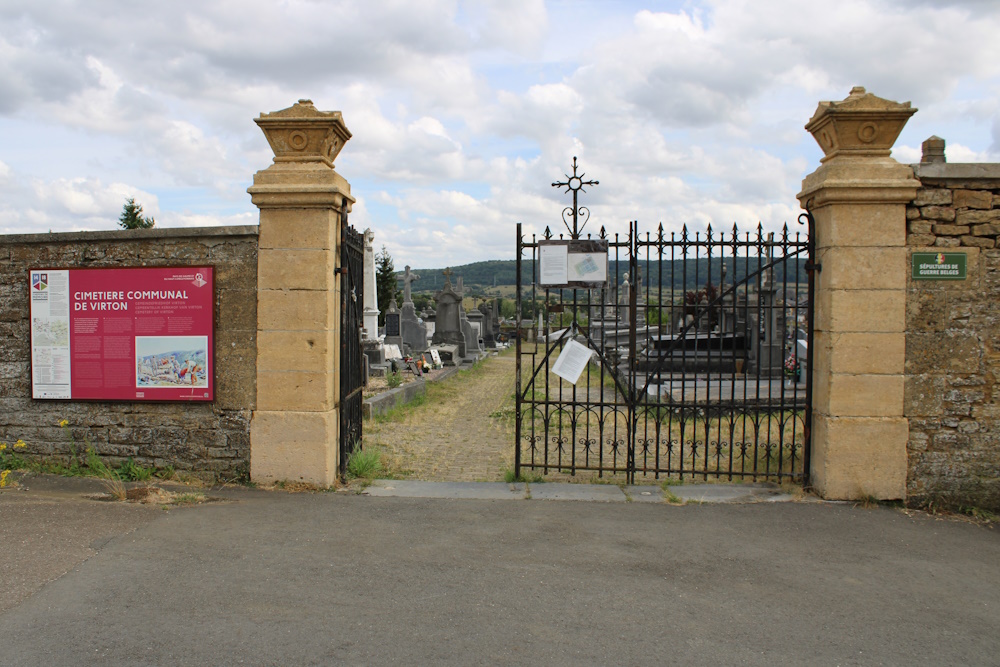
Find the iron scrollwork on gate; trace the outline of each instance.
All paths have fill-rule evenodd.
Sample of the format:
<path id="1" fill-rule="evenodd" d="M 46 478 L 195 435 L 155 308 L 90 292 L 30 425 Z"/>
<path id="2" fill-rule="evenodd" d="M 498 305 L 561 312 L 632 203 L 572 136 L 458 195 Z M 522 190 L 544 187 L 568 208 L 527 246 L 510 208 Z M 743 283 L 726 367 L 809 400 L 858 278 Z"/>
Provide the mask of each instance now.
<path id="1" fill-rule="evenodd" d="M 652 478 L 807 481 L 812 367 L 812 218 L 807 212 L 799 219 L 809 230 L 783 228 L 776 236 L 759 225 L 752 231 L 689 230 L 641 232 L 633 221 L 627 234 L 608 236 L 603 226 L 596 238 L 608 247 L 608 280 L 600 285 L 547 287 L 539 279 L 540 249 L 558 239 L 547 228 L 542 237 L 525 238 L 517 225 L 517 311 L 520 316 L 517 339 L 515 475 L 528 468 L 546 474 L 622 475 L 630 484 L 638 476 Z M 552 373 L 554 363 L 570 339 L 590 347 L 593 359 L 575 384 Z M 573 193 L 573 206 L 563 214 L 570 242 L 584 239 L 576 194 L 585 185 L 597 185 L 577 177 L 575 157 L 572 177 L 555 185 Z"/>

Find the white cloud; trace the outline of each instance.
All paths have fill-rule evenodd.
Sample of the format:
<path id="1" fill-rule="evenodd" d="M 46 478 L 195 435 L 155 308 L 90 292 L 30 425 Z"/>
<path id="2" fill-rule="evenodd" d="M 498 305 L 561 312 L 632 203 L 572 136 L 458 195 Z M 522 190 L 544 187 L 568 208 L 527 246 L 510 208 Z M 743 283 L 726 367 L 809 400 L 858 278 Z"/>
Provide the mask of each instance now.
<path id="1" fill-rule="evenodd" d="M 919 142 L 933 133 L 949 138 L 948 161 L 998 159 L 1000 134 L 1000 6 L 994 3 L 887 0 L 843 0 L 835 10 L 795 0 L 695 0 L 657 11 L 616 3 L 560 3 L 537 0 L 368 0 L 290 0 L 280 3 L 205 0 L 197 5 L 136 5 L 117 0 L 61 4 L 58 11 L 29 0 L 8 0 L 0 8 L 0 230 L 113 228 L 125 195 L 136 196 L 161 226 L 244 224 L 257 219 L 244 188 L 272 156 L 252 118 L 308 96 L 322 109 L 341 109 L 354 136 L 338 159 L 337 169 L 355 186 L 354 224 L 373 227 L 401 265 L 451 264 L 511 255 L 516 222 L 529 233 L 558 228 L 568 197 L 549 185 L 567 172 L 574 155 L 588 176 L 602 181 L 581 198 L 594 214 L 588 230 L 624 231 L 632 218 L 645 227 L 764 225 L 770 230 L 795 220 L 800 179 L 817 165 L 819 150 L 802 129 L 820 99 L 842 99 L 855 84 L 889 99 L 912 100 L 919 109 L 894 154 L 903 162 L 919 160 Z M 30 122 L 37 146 L 17 135 Z"/>

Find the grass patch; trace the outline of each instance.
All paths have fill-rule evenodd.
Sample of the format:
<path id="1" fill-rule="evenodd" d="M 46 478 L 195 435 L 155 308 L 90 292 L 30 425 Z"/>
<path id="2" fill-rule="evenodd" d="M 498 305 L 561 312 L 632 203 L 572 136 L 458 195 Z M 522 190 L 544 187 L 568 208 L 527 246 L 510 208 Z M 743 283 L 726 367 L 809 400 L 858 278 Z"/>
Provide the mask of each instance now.
<path id="1" fill-rule="evenodd" d="M 379 424 L 402 421 L 415 410 L 426 404 L 428 400 L 427 392 L 416 395 L 414 399 L 406 403 L 398 404 L 384 413 L 374 415 L 372 421 Z"/>
<path id="2" fill-rule="evenodd" d="M 133 459 L 130 457 L 120 464 L 116 471 L 120 479 L 124 481 L 131 481 L 146 482 L 152 479 L 155 472 L 153 468 L 147 468 L 135 463 Z"/>
<path id="3" fill-rule="evenodd" d="M 116 470 L 112 469 L 103 461 L 92 447 L 88 447 L 86 451 L 87 467 L 98 477 L 108 493 L 114 498 L 118 500 L 125 500 L 127 497 L 127 491 L 123 480 Z"/>
<path id="4" fill-rule="evenodd" d="M 531 471 L 526 474 L 523 471 L 520 476 L 516 476 L 513 469 L 508 468 L 503 471 L 503 478 L 506 483 L 544 483 L 545 481 L 544 476 L 539 473 Z"/>
<path id="5" fill-rule="evenodd" d="M 390 389 L 394 389 L 399 387 L 402 383 L 402 375 L 400 371 L 390 371 L 386 377 L 387 384 Z"/>
<path id="6" fill-rule="evenodd" d="M 347 474 L 349 478 L 356 479 L 364 479 L 371 480 L 376 478 L 383 470 L 383 466 L 381 449 L 375 446 L 371 446 L 363 449 L 361 448 L 355 450 L 349 457 L 347 467 Z"/>

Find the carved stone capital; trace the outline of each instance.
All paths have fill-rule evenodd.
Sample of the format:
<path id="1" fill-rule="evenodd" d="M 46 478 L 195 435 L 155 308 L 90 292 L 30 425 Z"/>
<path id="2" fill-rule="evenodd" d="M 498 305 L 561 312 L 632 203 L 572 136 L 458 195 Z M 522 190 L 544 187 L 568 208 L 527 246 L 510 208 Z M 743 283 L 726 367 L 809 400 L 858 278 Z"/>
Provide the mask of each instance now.
<path id="1" fill-rule="evenodd" d="M 321 162 L 332 169 L 337 156 L 352 135 L 344 123 L 341 112 L 337 111 L 318 111 L 310 100 L 302 99 L 290 108 L 270 113 L 262 113 L 255 121 L 264 133 L 275 155 L 274 162 Z"/>
<path id="2" fill-rule="evenodd" d="M 832 101 L 820 102 L 814 115 L 804 128 L 813 135 L 825 154 L 822 163 L 840 157 L 888 157 L 892 147 L 909 118 L 918 110 L 908 102 L 900 103 L 884 99 L 867 92 L 864 87 L 855 87 L 845 100 L 837 102 Z"/>

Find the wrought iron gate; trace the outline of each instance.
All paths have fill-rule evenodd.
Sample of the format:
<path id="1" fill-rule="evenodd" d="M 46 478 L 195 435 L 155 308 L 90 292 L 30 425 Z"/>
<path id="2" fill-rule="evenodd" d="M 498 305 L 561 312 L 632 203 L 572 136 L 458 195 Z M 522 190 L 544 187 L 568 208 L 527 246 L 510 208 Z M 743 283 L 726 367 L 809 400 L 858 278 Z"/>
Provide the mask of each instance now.
<path id="1" fill-rule="evenodd" d="M 778 237 L 761 229 L 718 233 L 712 229 L 667 233 L 661 224 L 655 233 L 643 233 L 631 222 L 628 235 L 608 237 L 603 227 L 595 238 L 580 235 L 590 213 L 577 204 L 577 193 L 593 183 L 576 176 L 576 160 L 564 186 L 573 193 L 573 205 L 563 212 L 569 235 L 524 238 L 517 225 L 517 312 L 521 316 L 517 339 L 515 475 L 529 469 L 547 473 L 622 475 L 629 484 L 638 476 L 657 479 L 795 480 L 808 483 L 812 353 L 812 216 L 800 215 L 801 232 L 784 228 Z M 607 281 L 589 286 L 543 287 L 539 262 L 548 245 L 588 239 L 608 245 Z M 587 346 L 594 356 L 576 381 L 553 373 L 556 360 L 572 340 Z"/>
<path id="2" fill-rule="evenodd" d="M 340 431 L 339 454 L 340 474 L 342 478 L 346 475 L 347 463 L 351 453 L 362 446 L 363 402 L 362 390 L 365 382 L 361 336 L 363 321 L 363 286 L 364 236 L 348 225 L 346 206 L 341 215 L 341 252 L 339 273 L 341 278 L 340 405 Z"/>

